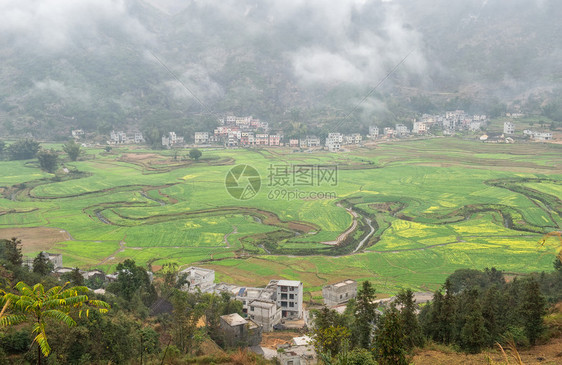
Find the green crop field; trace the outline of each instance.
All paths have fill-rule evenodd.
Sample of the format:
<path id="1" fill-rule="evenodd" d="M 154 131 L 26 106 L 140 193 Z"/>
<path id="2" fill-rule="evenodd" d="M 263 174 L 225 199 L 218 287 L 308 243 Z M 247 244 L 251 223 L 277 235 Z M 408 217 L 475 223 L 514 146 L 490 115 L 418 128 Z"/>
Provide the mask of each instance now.
<path id="1" fill-rule="evenodd" d="M 63 163 L 71 172 L 55 175 L 42 172 L 34 161 L 0 161 L 0 236 L 39 227 L 67 233 L 68 239 L 48 245 L 48 251 L 62 253 L 65 266 L 98 267 L 111 272 L 121 260 L 129 258 L 158 267 L 165 263 L 194 264 L 215 269 L 219 280 L 249 285 L 264 285 L 272 278 L 302 279 L 308 292 L 318 291 L 323 285 L 343 278 L 370 279 L 382 293 L 395 293 L 399 288 L 436 289 L 447 275 L 459 268 L 495 267 L 513 273 L 550 270 L 559 245 L 555 239 L 547 240 L 543 247 L 538 244 L 545 233 L 562 229 L 562 146 L 553 144 L 485 144 L 451 137 L 386 143 L 335 154 L 324 152 L 296 152 L 284 148 L 253 150 L 204 149 L 201 161 L 175 160 L 171 151 L 153 151 L 131 148 L 114 148 L 110 154 L 95 148 L 86 150 L 85 160 Z M 252 199 L 240 200 L 230 195 L 224 182 L 230 169 L 241 164 L 252 166 L 259 173 L 260 189 Z M 35 237 L 34 244 L 24 245 L 25 254 L 36 255 L 42 237 Z M 249 187 L 253 177 L 241 176 L 239 183 Z"/>

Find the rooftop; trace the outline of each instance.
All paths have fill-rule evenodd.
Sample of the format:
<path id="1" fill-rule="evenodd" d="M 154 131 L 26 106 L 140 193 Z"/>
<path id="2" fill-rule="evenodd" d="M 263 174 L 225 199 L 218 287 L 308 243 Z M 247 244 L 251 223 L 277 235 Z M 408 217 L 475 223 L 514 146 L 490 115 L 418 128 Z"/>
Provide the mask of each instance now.
<path id="1" fill-rule="evenodd" d="M 279 280 L 277 283 L 278 286 L 286 286 L 297 287 L 301 285 L 301 283 L 300 281 L 284 280 Z"/>
<path id="2" fill-rule="evenodd" d="M 234 314 L 224 315 L 220 317 L 220 318 L 224 320 L 228 325 L 233 326 L 243 325 L 247 323 L 247 321 L 237 313 L 232 313 Z"/>
<path id="3" fill-rule="evenodd" d="M 253 306 L 261 308 L 269 308 L 276 307 L 276 303 L 269 301 L 267 301 L 263 300 L 257 299 L 250 302 L 250 305 Z"/>

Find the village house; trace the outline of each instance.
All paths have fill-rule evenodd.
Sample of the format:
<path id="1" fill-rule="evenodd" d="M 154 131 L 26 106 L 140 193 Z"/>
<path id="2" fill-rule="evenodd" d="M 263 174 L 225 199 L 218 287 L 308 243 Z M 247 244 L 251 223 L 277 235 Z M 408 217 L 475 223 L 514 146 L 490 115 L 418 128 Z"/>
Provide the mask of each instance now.
<path id="1" fill-rule="evenodd" d="M 209 142 L 209 133 L 207 132 L 195 132 L 194 137 L 194 143 L 197 144 L 208 144 Z"/>
<path id="2" fill-rule="evenodd" d="M 289 139 L 289 147 L 293 147 L 294 148 L 299 147 L 299 140 L 297 139 Z"/>
<path id="3" fill-rule="evenodd" d="M 313 365 L 317 364 L 317 355 L 312 344 L 312 338 L 308 336 L 294 337 L 289 345 L 282 345 L 278 347 L 278 359 L 281 365 Z"/>
<path id="4" fill-rule="evenodd" d="M 503 133 L 506 134 L 514 134 L 515 132 L 515 124 L 511 122 L 504 122 Z"/>
<path id="5" fill-rule="evenodd" d="M 325 146 L 330 152 L 338 152 L 340 149 L 344 139 L 343 135 L 340 133 L 329 133 L 327 139 L 326 137 Z"/>
<path id="6" fill-rule="evenodd" d="M 370 127 L 369 128 L 369 133 L 368 138 L 374 139 L 378 137 L 379 135 L 379 130 L 378 126 L 372 126 Z"/>
<path id="7" fill-rule="evenodd" d="M 255 144 L 259 146 L 267 146 L 269 143 L 269 135 L 267 134 L 256 134 L 255 137 Z"/>
<path id="8" fill-rule="evenodd" d="M 315 136 L 306 136 L 306 138 L 305 139 L 300 141 L 300 147 L 307 148 L 315 147 L 319 147 L 321 144 L 320 138 L 319 138 Z"/>
<path id="9" fill-rule="evenodd" d="M 182 290 L 192 292 L 199 290 L 202 292 L 210 292 L 214 290 L 215 284 L 215 274 L 214 270 L 197 267 L 189 267 L 178 272 L 178 276 L 186 275 L 187 284 L 182 287 Z"/>
<path id="10" fill-rule="evenodd" d="M 78 139 L 84 136 L 84 131 L 81 129 L 71 130 L 71 134 L 74 139 Z"/>
<path id="11" fill-rule="evenodd" d="M 537 141 L 544 141 L 551 140 L 553 136 L 551 132 L 541 132 L 528 130 L 524 130 L 522 134 L 527 135 L 532 139 L 533 139 Z"/>
<path id="12" fill-rule="evenodd" d="M 281 311 L 282 318 L 293 319 L 301 319 L 303 315 L 303 285 L 301 281 L 282 280 L 277 281 L 270 281 L 270 285 L 276 284 L 276 301 L 282 312 Z"/>
<path id="13" fill-rule="evenodd" d="M 484 122 L 477 120 L 479 121 L 473 120 L 469 125 L 469 127 L 468 127 L 470 131 L 476 131 L 480 130 L 483 124 L 482 123 Z"/>
<path id="14" fill-rule="evenodd" d="M 280 144 L 281 136 L 277 134 L 270 134 L 269 137 L 269 146 L 280 146 Z"/>
<path id="15" fill-rule="evenodd" d="M 403 136 L 409 134 L 409 130 L 407 126 L 403 124 L 396 124 L 395 126 L 396 134 L 400 136 Z"/>
<path id="16" fill-rule="evenodd" d="M 128 142 L 128 139 L 126 133 L 122 131 L 118 131 L 116 132 L 112 130 L 110 133 L 110 139 L 109 143 L 112 144 L 123 144 Z"/>
<path id="17" fill-rule="evenodd" d="M 231 314 L 220 316 L 220 332 L 225 346 L 230 348 L 235 347 L 241 347 L 256 346 L 261 342 L 262 336 L 262 327 L 250 319 L 246 320 L 237 313 Z"/>
<path id="18" fill-rule="evenodd" d="M 140 132 L 135 132 L 134 135 L 134 143 L 138 143 L 137 144 L 145 142 L 145 140 L 143 134 Z"/>
<path id="19" fill-rule="evenodd" d="M 355 298 L 357 295 L 357 289 L 358 285 L 356 281 L 351 279 L 348 279 L 343 281 L 336 283 L 324 286 L 322 289 L 322 294 L 324 301 L 325 305 L 330 307 L 339 305 L 345 303 L 351 299 Z"/>
<path id="20" fill-rule="evenodd" d="M 179 145 L 184 143 L 184 137 L 178 136 L 175 132 L 171 131 L 166 135 L 162 136 L 162 145 L 169 148 L 174 146 Z"/>
<path id="21" fill-rule="evenodd" d="M 427 123 L 422 121 L 414 121 L 413 123 L 413 127 L 412 132 L 415 134 L 422 134 L 426 133 L 427 129 Z"/>
<path id="22" fill-rule="evenodd" d="M 396 130 L 390 127 L 384 127 L 383 132 L 384 136 L 388 137 L 386 138 L 394 137 L 396 134 Z"/>
<path id="23" fill-rule="evenodd" d="M 275 302 L 261 299 L 256 299 L 249 302 L 248 307 L 247 313 L 249 318 L 258 324 L 262 326 L 264 332 L 270 332 L 274 330 L 274 325 L 278 324 L 281 320 L 281 310 Z"/>

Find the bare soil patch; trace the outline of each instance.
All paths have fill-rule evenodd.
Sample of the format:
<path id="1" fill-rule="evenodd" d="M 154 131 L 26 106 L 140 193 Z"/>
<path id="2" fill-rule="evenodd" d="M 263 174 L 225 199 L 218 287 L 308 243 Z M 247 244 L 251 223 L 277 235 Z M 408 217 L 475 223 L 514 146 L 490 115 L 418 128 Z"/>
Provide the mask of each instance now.
<path id="1" fill-rule="evenodd" d="M 51 249 L 57 242 L 67 241 L 71 239 L 69 235 L 66 231 L 54 228 L 40 227 L 33 227 L 31 228 L 6 228 L 0 229 L 0 239 L 9 239 L 13 237 L 16 237 L 22 240 L 22 253 L 41 251 L 45 251 Z"/>

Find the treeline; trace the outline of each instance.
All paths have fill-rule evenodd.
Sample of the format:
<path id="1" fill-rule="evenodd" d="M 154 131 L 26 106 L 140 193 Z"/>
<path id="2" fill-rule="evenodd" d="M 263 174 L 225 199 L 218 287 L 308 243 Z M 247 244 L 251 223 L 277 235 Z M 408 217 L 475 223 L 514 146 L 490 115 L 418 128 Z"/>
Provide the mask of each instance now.
<path id="1" fill-rule="evenodd" d="M 477 353 L 496 344 L 514 343 L 519 346 L 534 345 L 548 337 L 544 320 L 548 306 L 562 300 L 562 265 L 559 260 L 554 260 L 555 271 L 550 273 L 532 274 L 528 276 L 507 281 L 503 273 L 493 268 L 482 271 L 465 269 L 457 271 L 448 277 L 443 287 L 435 292 L 432 301 L 421 308 L 416 304 L 412 290 L 402 290 L 389 305 L 379 306 L 374 302 L 375 290 L 368 281 L 364 281 L 356 299 L 350 301 L 342 314 L 325 307 L 314 315 L 313 343 L 317 352 L 324 362 L 330 364 L 408 364 L 415 348 L 421 348 L 429 342 L 449 345 L 461 352 Z"/>
<path id="2" fill-rule="evenodd" d="M 52 148 L 47 149 L 41 147 L 39 142 L 31 139 L 25 139 L 23 140 L 19 140 L 8 145 L 4 141 L 0 141 L 0 160 L 4 159 L 13 160 L 28 160 L 36 158 L 40 168 L 46 172 L 53 173 L 59 168 L 60 162 L 60 152 Z M 70 161 L 76 161 L 82 153 L 81 145 L 76 143 L 74 140 L 70 140 L 63 145 L 63 151 L 67 156 Z"/>
<path id="3" fill-rule="evenodd" d="M 199 292 L 191 293 L 180 290 L 189 285 L 183 276 L 178 274 L 178 265 L 165 265 L 157 279 L 151 280 L 151 270 L 138 265 L 132 260 L 126 260 L 117 266 L 117 278 L 114 282 L 104 283 L 84 279 L 77 268 L 60 277 L 50 274 L 53 266 L 38 254 L 31 268 L 22 265 L 21 240 L 15 238 L 8 240 L 0 240 L 0 331 L 0 364 L 25 364 L 34 363 L 57 364 L 125 364 L 129 363 L 152 364 L 181 364 L 186 362 L 231 363 L 234 356 L 244 363 L 269 363 L 256 355 L 245 353 L 229 354 L 215 348 L 216 355 L 205 354 L 201 347 L 222 345 L 224 341 L 219 330 L 221 314 L 242 313 L 242 303 L 234 300 L 228 295 L 203 294 Z M 81 292 L 83 285 L 94 287 L 105 286 L 106 294 L 87 293 L 82 302 L 102 301 L 110 307 L 109 312 L 90 311 L 89 316 L 79 315 L 78 310 L 59 308 L 61 312 L 54 317 L 45 319 L 45 337 L 48 341 L 50 351 L 46 357 L 34 339 L 37 335 L 34 324 L 34 315 L 26 312 L 13 303 L 5 304 L 10 295 L 24 295 L 17 287 L 45 288 L 41 298 L 48 298 L 56 288 L 61 287 Z M 65 314 L 74 321 L 76 325 L 69 325 L 69 321 L 61 321 Z M 8 322 L 7 317 L 19 319 L 16 324 Z M 52 297 L 49 306 L 60 300 Z"/>

